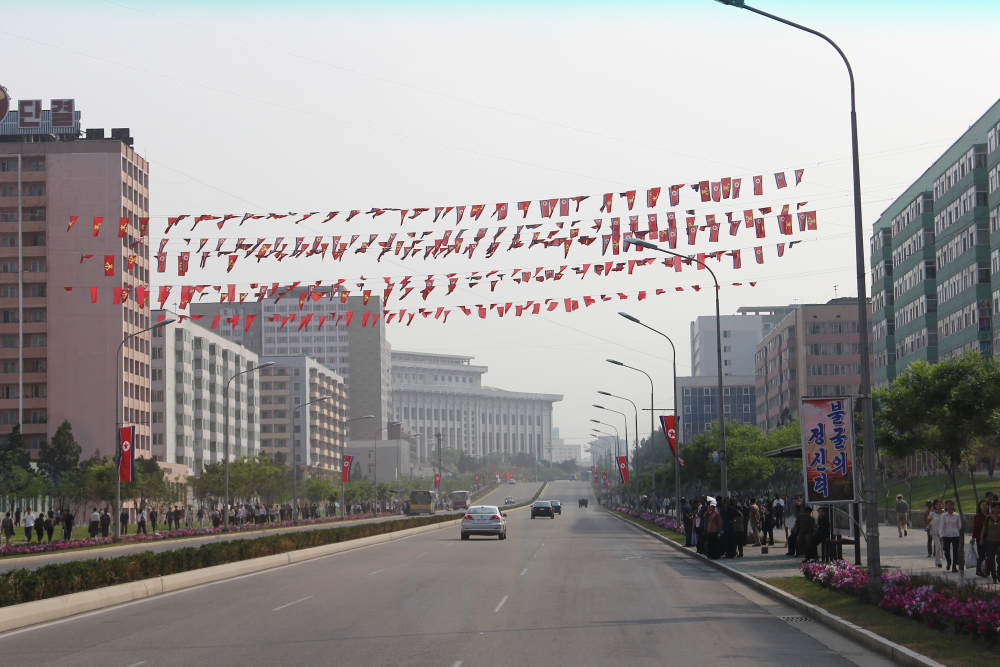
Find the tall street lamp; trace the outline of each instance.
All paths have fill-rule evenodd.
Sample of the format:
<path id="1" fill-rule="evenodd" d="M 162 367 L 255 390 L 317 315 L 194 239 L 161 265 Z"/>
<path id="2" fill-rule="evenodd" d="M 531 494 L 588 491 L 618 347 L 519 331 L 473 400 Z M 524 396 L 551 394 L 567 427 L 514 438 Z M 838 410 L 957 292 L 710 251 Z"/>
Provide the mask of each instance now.
<path id="1" fill-rule="evenodd" d="M 614 437 L 616 442 L 616 453 L 618 446 L 618 438 L 617 433 L 613 436 L 609 433 L 600 430 L 596 428 L 592 428 L 591 431 L 601 436 Z M 605 472 L 609 472 L 608 467 L 611 457 L 610 446 L 609 444 L 606 448 L 602 447 L 602 452 L 606 454 L 607 458 L 605 460 Z M 596 421 L 595 419 L 590 421 Z"/>
<path id="2" fill-rule="evenodd" d="M 619 396 L 603 391 L 598 391 L 597 394 L 628 401 L 633 406 L 634 412 L 634 422 L 635 426 L 634 431 L 635 435 L 636 451 L 638 447 L 638 409 L 634 402 L 627 398 Z M 627 447 L 628 449 L 627 432 L 626 434 L 626 455 L 628 454 Z M 638 483 L 636 480 L 636 486 Z"/>
<path id="3" fill-rule="evenodd" d="M 643 323 L 638 319 L 624 312 L 619 312 L 619 315 L 662 336 L 667 339 L 671 346 L 673 354 L 673 364 L 672 368 L 673 378 L 673 396 L 675 423 L 675 434 L 679 424 L 680 417 L 678 410 L 677 375 L 676 364 L 676 348 L 670 338 L 665 334 Z M 675 444 L 677 450 L 675 453 L 675 486 L 677 495 L 675 512 L 677 521 L 681 521 L 680 499 L 679 450 L 679 445 Z M 669 445 L 669 435 L 665 433 L 667 439 Z"/>
<path id="4" fill-rule="evenodd" d="M 865 471 L 874 471 L 876 466 L 874 441 L 869 350 L 868 301 L 866 287 L 866 270 L 864 262 L 864 233 L 862 215 L 855 86 L 852 68 L 845 54 L 835 42 L 825 35 L 817 31 L 746 5 L 744 0 L 718 0 L 724 4 L 741 8 L 819 37 L 831 45 L 841 57 L 847 69 L 850 86 L 850 115 L 852 147 L 854 215 L 855 219 L 855 241 L 858 305 L 859 343 L 861 374 L 860 400 L 863 418 L 863 457 Z M 874 473 L 864 475 L 866 517 L 868 574 L 870 583 L 877 588 L 881 587 L 880 551 L 877 512 L 877 491 Z"/>
<path id="5" fill-rule="evenodd" d="M 296 441 L 294 435 L 294 428 L 296 417 L 296 413 L 309 405 L 333 398 L 331 395 L 326 395 L 307 402 L 293 409 L 292 424 L 292 443 L 291 448 L 293 468 L 293 497 L 292 518 L 293 522 L 297 524 L 298 517 L 297 496 L 297 472 L 298 466 Z"/>
<path id="6" fill-rule="evenodd" d="M 124 337 L 117 350 L 115 359 L 116 363 L 115 411 L 116 417 L 115 435 L 116 449 L 119 453 L 119 470 L 122 453 L 120 439 L 121 435 L 119 429 L 124 422 L 119 400 L 122 390 L 121 374 L 123 363 L 119 363 L 122 357 L 122 350 L 126 342 L 141 334 L 176 322 L 176 318 L 169 318 L 158 322 L 146 328 Z M 115 483 L 116 491 L 114 525 L 113 541 L 120 541 L 120 523 L 121 505 L 120 482 L 120 470 L 115 473 Z M 134 443 L 129 443 L 129 447 L 134 447 Z"/>
<path id="7" fill-rule="evenodd" d="M 634 367 L 629 366 L 619 361 L 611 359 L 605 360 L 615 365 L 631 369 L 641 373 L 649 379 L 651 387 L 650 406 L 651 429 L 649 442 L 651 457 L 651 489 L 654 499 L 656 494 L 655 455 L 655 447 L 654 443 L 655 427 L 655 417 L 654 388 L 652 379 L 646 372 Z M 638 444 L 638 432 L 636 435 L 636 469 L 638 474 L 638 463 L 639 459 Z M 638 476 L 637 474 L 636 494 L 638 497 Z"/>
<path id="8" fill-rule="evenodd" d="M 626 448 L 628 447 L 628 442 L 627 417 L 624 413 L 614 410 L 605 407 L 597 404 L 593 404 L 593 407 L 604 410 L 610 411 L 622 415 L 624 422 L 625 426 L 625 430 Z M 628 492 L 628 486 L 625 491 Z M 618 463 L 616 459 L 616 466 Z"/>
<path id="9" fill-rule="evenodd" d="M 345 480 L 350 473 L 349 469 L 346 472 L 343 468 L 346 451 L 346 436 L 341 448 L 341 462 L 342 468 L 341 475 L 342 479 L 341 490 L 341 518 L 345 518 L 344 486 Z M 351 422 L 360 420 L 375 419 L 375 415 L 366 415 L 364 416 L 340 422 L 345 425 Z"/>
<path id="10" fill-rule="evenodd" d="M 595 419 L 592 419 L 589 421 L 606 426 L 615 430 L 615 441 L 616 443 L 615 452 L 616 458 L 619 454 L 619 433 L 613 425 L 606 423 L 600 421 Z M 628 453 L 628 444 L 626 440 L 626 456 Z M 609 460 L 610 458 L 610 446 L 609 448 Z M 617 458 L 615 462 L 617 464 Z M 608 472 L 610 473 L 610 469 Z"/>
<path id="11" fill-rule="evenodd" d="M 645 248 L 657 251 L 699 264 L 709 271 L 715 284 L 715 298 L 717 345 L 718 383 L 718 417 L 720 432 L 721 493 L 723 498 L 728 496 L 728 487 L 724 407 L 723 384 L 722 344 L 720 305 L 719 300 L 719 284 L 715 275 L 711 268 L 704 262 L 692 257 L 690 258 L 680 254 L 660 247 L 650 242 L 633 237 L 628 237 L 623 241 Z"/>
<path id="12" fill-rule="evenodd" d="M 229 517 L 231 504 L 229 490 L 229 464 L 228 427 L 228 400 L 230 383 L 241 375 L 255 371 L 262 368 L 273 366 L 276 362 L 265 362 L 254 367 L 235 374 L 226 381 L 224 396 L 224 430 L 223 445 L 224 449 L 225 483 L 225 488 L 224 495 L 225 501 L 223 523 L 223 532 L 229 532 Z"/>

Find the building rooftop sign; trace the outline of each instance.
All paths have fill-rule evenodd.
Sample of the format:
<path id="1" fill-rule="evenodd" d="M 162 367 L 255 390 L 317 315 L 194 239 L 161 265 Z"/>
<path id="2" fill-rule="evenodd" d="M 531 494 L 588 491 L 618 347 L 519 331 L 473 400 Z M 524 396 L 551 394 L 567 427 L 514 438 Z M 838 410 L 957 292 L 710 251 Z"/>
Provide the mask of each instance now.
<path id="1" fill-rule="evenodd" d="M 17 100 L 17 109 L 10 109 L 11 103 L 9 93 L 5 90 L 0 89 L 2 96 L 0 100 L 0 135 L 49 134 L 79 134 L 81 113 L 75 109 L 75 99 L 52 99 L 48 110 L 42 108 L 42 100 Z"/>

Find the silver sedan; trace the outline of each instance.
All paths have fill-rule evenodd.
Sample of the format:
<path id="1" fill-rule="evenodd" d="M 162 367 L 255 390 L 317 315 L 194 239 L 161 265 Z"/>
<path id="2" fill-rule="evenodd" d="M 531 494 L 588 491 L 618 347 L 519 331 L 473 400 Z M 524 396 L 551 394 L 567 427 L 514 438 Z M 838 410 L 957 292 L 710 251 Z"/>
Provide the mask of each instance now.
<path id="1" fill-rule="evenodd" d="M 471 535 L 481 535 L 496 536 L 501 540 L 506 539 L 506 514 L 502 513 L 497 506 L 472 506 L 467 511 L 462 520 L 461 527 L 461 540 L 468 540 Z"/>

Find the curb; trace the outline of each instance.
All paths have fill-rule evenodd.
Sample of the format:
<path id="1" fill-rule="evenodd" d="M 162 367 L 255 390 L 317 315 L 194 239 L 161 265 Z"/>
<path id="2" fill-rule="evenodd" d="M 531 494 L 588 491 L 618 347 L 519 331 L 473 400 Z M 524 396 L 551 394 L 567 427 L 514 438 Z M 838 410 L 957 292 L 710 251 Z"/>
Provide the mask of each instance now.
<path id="1" fill-rule="evenodd" d="M 832 614 L 824 609 L 806 602 L 761 580 L 694 552 L 659 534 L 613 513 L 605 508 L 600 507 L 609 515 L 667 544 L 676 550 L 681 552 L 728 575 L 753 589 L 792 607 L 809 617 L 845 635 L 871 649 L 906 667 L 946 667 L 936 661 Z"/>
<path id="2" fill-rule="evenodd" d="M 459 525 L 462 519 L 450 521 L 327 545 L 283 553 L 154 578 L 0 608 L 0 633 L 69 617 L 188 588 L 264 571 L 416 535 Z"/>

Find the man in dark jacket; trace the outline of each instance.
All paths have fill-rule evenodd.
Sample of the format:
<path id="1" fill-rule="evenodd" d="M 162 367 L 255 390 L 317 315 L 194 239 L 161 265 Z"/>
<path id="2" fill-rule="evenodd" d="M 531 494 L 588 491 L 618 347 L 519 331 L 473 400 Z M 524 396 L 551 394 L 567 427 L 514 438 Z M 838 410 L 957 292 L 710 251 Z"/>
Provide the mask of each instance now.
<path id="1" fill-rule="evenodd" d="M 816 527 L 813 532 L 806 552 L 805 559 L 819 561 L 818 548 L 824 541 L 830 537 L 830 522 L 825 508 L 820 507 L 817 511 Z"/>
<path id="2" fill-rule="evenodd" d="M 803 556 L 808 561 L 808 548 L 811 542 L 813 534 L 816 528 L 816 522 L 812 515 L 812 508 L 807 506 L 803 506 L 796 523 L 797 523 L 797 533 L 796 544 L 797 554 Z"/>
<path id="3" fill-rule="evenodd" d="M 693 525 L 692 507 L 685 498 L 681 499 L 682 506 L 681 511 L 685 535 L 685 542 L 684 546 L 688 547 L 692 546 L 691 540 Z"/>

